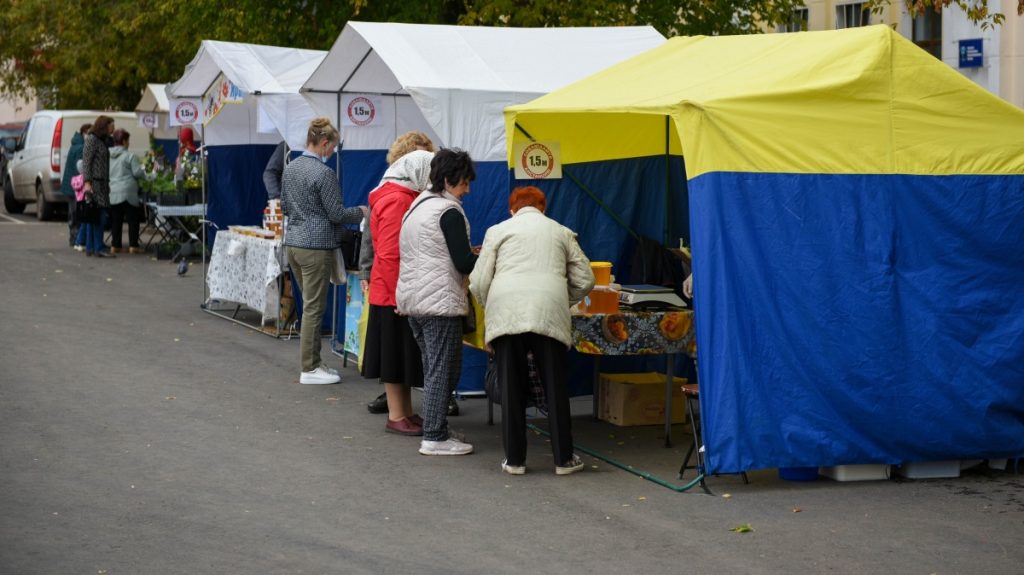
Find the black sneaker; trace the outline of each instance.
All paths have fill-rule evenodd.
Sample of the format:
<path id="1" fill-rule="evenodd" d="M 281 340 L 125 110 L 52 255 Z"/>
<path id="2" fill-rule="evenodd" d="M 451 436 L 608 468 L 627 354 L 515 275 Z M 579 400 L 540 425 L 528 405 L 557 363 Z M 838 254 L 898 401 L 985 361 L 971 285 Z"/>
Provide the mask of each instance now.
<path id="1" fill-rule="evenodd" d="M 454 394 L 450 396 L 447 411 L 447 416 L 457 416 L 461 413 L 455 396 Z"/>
<path id="2" fill-rule="evenodd" d="M 388 413 L 388 406 L 386 393 L 382 393 L 376 398 L 367 404 L 367 408 L 370 413 L 377 414 L 383 414 Z"/>

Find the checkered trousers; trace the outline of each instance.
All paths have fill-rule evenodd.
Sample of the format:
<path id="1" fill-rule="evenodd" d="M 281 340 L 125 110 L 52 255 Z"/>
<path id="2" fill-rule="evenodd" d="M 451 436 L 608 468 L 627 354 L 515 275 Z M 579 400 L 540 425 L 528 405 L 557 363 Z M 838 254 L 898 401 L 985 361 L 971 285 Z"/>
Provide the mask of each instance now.
<path id="1" fill-rule="evenodd" d="M 447 419 L 447 410 L 449 398 L 457 385 L 461 374 L 462 318 L 458 316 L 453 317 L 431 316 L 409 316 L 409 324 L 422 353 L 424 373 L 423 394 L 421 409 L 423 420 L 423 439 L 430 441 L 443 441 L 449 438 Z"/>

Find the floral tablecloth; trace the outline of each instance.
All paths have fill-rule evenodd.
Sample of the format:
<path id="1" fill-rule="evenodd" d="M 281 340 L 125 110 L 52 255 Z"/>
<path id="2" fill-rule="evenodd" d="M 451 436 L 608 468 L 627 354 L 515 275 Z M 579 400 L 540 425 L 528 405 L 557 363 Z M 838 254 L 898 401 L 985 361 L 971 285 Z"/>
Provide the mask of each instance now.
<path id="1" fill-rule="evenodd" d="M 573 344 L 576 350 L 582 353 L 593 355 L 630 355 L 686 353 L 691 356 L 695 354 L 695 342 L 692 310 L 664 311 L 621 311 L 615 314 L 602 314 L 572 315 Z"/>
<path id="2" fill-rule="evenodd" d="M 284 250 L 281 240 L 261 238 L 239 234 L 229 231 L 219 231 L 216 236 L 207 275 L 210 299 L 240 303 L 263 314 L 263 324 L 277 319 L 279 302 L 279 295 L 276 279 L 284 270 L 283 256 Z"/>

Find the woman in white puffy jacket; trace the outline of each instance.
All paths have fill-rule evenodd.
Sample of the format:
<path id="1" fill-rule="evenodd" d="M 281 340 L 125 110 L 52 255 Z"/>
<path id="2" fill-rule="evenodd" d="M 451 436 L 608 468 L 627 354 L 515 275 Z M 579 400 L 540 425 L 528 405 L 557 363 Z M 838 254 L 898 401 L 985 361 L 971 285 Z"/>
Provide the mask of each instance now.
<path id="1" fill-rule="evenodd" d="M 564 475 L 581 470 L 584 462 L 573 452 L 567 381 L 567 351 L 572 342 L 570 307 L 581 300 L 594 286 L 595 280 L 589 261 L 578 244 L 572 231 L 544 215 L 546 200 L 543 192 L 534 186 L 514 189 L 509 200 L 511 218 L 488 229 L 475 267 L 470 276 L 470 291 L 485 308 L 485 340 L 494 350 L 502 401 L 502 427 L 505 458 L 501 469 L 516 476 L 525 473 L 526 441 L 526 395 L 529 388 L 527 352 L 532 353 L 548 399 L 551 442 L 557 474 Z"/>

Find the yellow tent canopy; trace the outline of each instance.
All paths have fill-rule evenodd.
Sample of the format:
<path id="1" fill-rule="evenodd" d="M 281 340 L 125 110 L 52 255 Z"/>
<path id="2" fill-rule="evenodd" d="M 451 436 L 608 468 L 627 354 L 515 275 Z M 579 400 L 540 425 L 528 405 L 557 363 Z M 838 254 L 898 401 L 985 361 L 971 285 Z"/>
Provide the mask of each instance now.
<path id="1" fill-rule="evenodd" d="M 670 118 L 670 153 L 685 155 L 688 179 L 713 171 L 786 173 L 984 175 L 1024 173 L 1024 112 L 991 94 L 884 25 L 835 31 L 720 37 L 682 37 L 531 102 L 505 109 L 509 164 L 514 144 L 529 139 L 559 141 L 564 164 L 663 155 L 666 147 L 666 117 Z"/>

